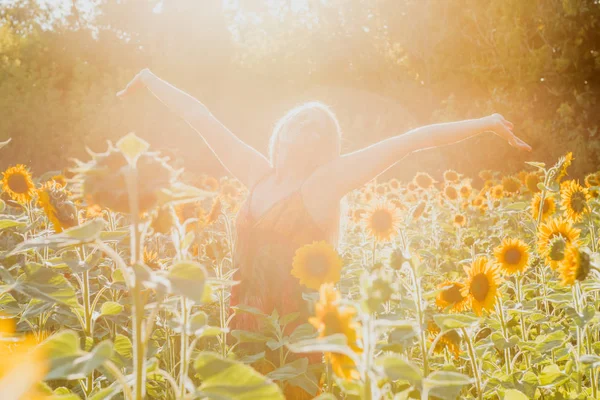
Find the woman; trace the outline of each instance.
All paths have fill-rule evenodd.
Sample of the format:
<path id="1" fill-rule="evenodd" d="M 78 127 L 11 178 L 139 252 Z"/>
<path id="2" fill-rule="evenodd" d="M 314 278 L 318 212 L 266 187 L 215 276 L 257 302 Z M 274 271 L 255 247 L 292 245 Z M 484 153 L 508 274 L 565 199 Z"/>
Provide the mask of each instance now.
<path id="1" fill-rule="evenodd" d="M 236 224 L 238 238 L 234 257 L 236 272 L 234 279 L 242 282 L 232 288 L 230 305 L 243 304 L 258 308 L 269 315 L 276 308 L 280 316 L 298 310 L 301 317 L 286 326 L 286 333 L 290 333 L 297 325 L 306 322 L 309 312 L 302 298 L 302 288 L 290 273 L 293 256 L 297 248 L 314 241 L 326 240 L 335 245 L 338 233 L 340 200 L 348 192 L 365 184 L 407 155 L 418 150 L 450 144 L 487 131 L 493 132 L 506 140 L 516 148 L 531 151 L 531 147 L 513 134 L 513 125 L 498 113 L 483 118 L 424 126 L 379 142 L 360 150 L 344 155 L 340 154 L 340 129 L 337 119 L 327 106 L 317 102 L 307 103 L 288 112 L 277 124 L 271 137 L 269 159 L 242 141 L 230 131 L 199 101 L 156 76 L 148 69 L 144 69 L 117 95 L 121 97 L 141 87 L 147 87 L 154 95 L 191 125 L 202 137 L 226 169 L 249 189 L 248 197 L 238 214 Z M 259 329 L 257 320 L 249 313 L 236 315 L 229 328 L 252 330 Z"/>

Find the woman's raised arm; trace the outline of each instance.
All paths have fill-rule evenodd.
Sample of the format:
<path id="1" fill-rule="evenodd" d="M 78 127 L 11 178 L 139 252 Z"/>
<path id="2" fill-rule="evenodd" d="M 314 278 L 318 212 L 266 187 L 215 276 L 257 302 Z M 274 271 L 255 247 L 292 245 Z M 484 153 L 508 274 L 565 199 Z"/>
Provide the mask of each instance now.
<path id="1" fill-rule="evenodd" d="M 158 99 L 192 126 L 202 137 L 225 168 L 245 185 L 251 188 L 255 181 L 268 172 L 271 167 L 265 156 L 241 140 L 228 129 L 197 99 L 158 77 L 148 69 L 144 69 L 129 83 L 125 89 L 117 93 L 117 96 L 122 97 L 144 86 L 148 88 Z"/>
<path id="2" fill-rule="evenodd" d="M 499 114 L 494 114 L 484 118 L 429 125 L 414 129 L 404 134 L 389 138 L 362 149 L 342 156 L 317 170 L 311 178 L 314 184 L 339 199 L 350 191 L 361 186 L 389 168 L 406 155 L 416 151 L 451 144 L 487 131 L 491 131 L 508 141 L 511 146 L 524 150 L 531 151 L 531 147 L 512 133 L 513 124 Z M 336 182 L 335 186 L 330 184 Z"/>

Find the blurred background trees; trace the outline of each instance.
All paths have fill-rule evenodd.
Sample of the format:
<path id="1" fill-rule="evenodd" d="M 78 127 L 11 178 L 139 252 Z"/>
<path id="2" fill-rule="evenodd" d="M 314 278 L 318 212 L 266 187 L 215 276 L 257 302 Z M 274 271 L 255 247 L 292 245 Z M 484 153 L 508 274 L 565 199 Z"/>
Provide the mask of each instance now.
<path id="1" fill-rule="evenodd" d="M 407 180 L 419 169 L 438 177 L 448 167 L 473 176 L 481 169 L 496 169 L 508 174 L 524 168 L 523 161 L 533 160 L 551 162 L 569 150 L 576 156 L 569 175 L 578 177 L 598 169 L 600 158 L 600 2 L 596 0 L 505 0 L 490 2 L 475 0 L 144 0 L 17 0 L 0 4 L 0 140 L 14 138 L 0 162 L 0 167 L 26 162 L 36 174 L 72 166 L 69 157 L 84 157 L 85 146 L 95 151 L 105 151 L 106 143 L 132 131 L 178 160 L 189 172 L 219 175 L 225 173 L 198 134 L 146 91 L 123 101 L 114 96 L 141 68 L 148 67 L 159 76 L 198 98 L 236 134 L 264 153 L 274 124 L 288 109 L 307 100 L 321 100 L 332 106 L 344 129 L 344 151 L 350 151 L 421 125 L 483 116 L 497 111 L 516 124 L 515 133 L 533 146 L 533 153 L 521 153 L 490 133 L 446 147 L 411 154 L 386 173 Z"/>

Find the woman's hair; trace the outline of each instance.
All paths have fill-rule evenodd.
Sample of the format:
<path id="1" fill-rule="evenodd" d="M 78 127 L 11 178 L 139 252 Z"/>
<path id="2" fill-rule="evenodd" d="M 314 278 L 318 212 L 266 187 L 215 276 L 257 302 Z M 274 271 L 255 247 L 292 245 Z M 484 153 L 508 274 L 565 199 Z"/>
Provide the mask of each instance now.
<path id="1" fill-rule="evenodd" d="M 275 167 L 277 160 L 277 152 L 280 134 L 287 129 L 294 128 L 311 129 L 320 135 L 316 148 L 311 148 L 311 159 L 317 163 L 316 167 L 339 156 L 341 149 L 341 129 L 337 118 L 332 110 L 326 105 L 317 101 L 312 101 L 300 105 L 287 112 L 276 124 L 269 142 L 269 156 L 272 167 Z"/>
<path id="2" fill-rule="evenodd" d="M 316 168 L 340 156 L 341 150 L 341 130 L 340 125 L 334 112 L 326 105 L 317 101 L 312 101 L 300 105 L 287 112 L 277 123 L 271 136 L 269 143 L 269 156 L 272 167 L 276 167 L 277 159 L 277 153 L 280 134 L 286 129 L 293 128 L 308 128 L 319 134 L 318 145 L 310 149 L 311 155 L 307 159 L 314 160 L 314 167 Z M 343 197 L 340 202 L 340 206 L 337 211 L 338 217 L 337 229 L 333 232 L 332 243 L 336 248 L 340 249 L 342 244 L 345 232 L 347 228 L 347 220 L 346 216 L 348 208 L 347 198 Z"/>

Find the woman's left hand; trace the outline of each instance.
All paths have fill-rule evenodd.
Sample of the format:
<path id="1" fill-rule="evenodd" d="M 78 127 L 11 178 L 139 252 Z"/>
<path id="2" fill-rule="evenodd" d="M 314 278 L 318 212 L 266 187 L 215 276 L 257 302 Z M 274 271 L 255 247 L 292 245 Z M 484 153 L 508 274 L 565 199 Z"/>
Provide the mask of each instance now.
<path id="1" fill-rule="evenodd" d="M 486 130 L 490 130 L 494 132 L 494 133 L 508 141 L 509 144 L 514 147 L 531 152 L 532 149 L 531 146 L 526 143 L 515 135 L 512 131 L 514 125 L 509 121 L 505 119 L 500 113 L 495 113 L 491 115 L 484 118 L 486 122 Z"/>

